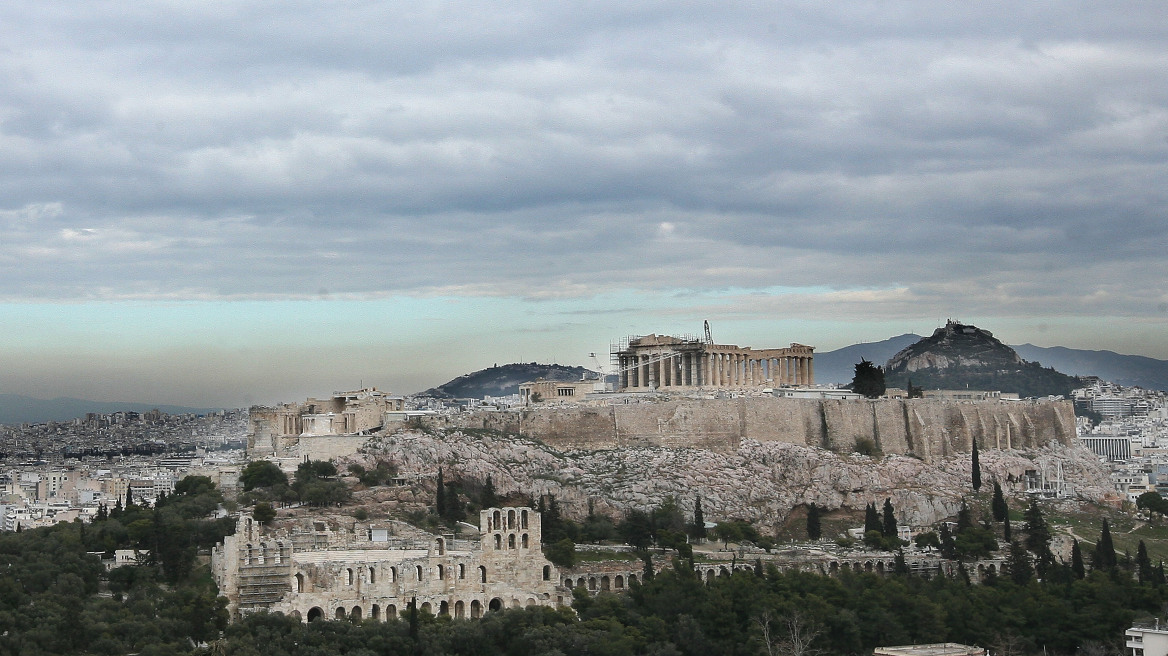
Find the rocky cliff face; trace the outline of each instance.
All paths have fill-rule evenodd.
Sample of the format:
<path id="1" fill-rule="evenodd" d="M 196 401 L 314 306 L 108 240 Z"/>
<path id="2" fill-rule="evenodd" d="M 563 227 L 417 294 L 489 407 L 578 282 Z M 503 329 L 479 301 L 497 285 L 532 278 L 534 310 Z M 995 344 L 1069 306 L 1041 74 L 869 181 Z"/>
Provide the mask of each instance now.
<path id="1" fill-rule="evenodd" d="M 453 431 L 442 436 L 410 431 L 373 439 L 348 461 L 373 466 L 378 459 L 393 460 L 404 474 L 431 474 L 442 464 L 449 477 L 460 475 L 484 481 L 489 474 L 500 492 L 554 493 L 570 515 L 582 516 L 591 498 L 602 511 L 606 506 L 621 512 L 630 508 L 648 509 L 672 494 L 690 513 L 695 496 L 701 496 L 707 519 L 745 518 L 770 529 L 781 524 L 796 506 L 813 502 L 827 509 L 862 510 L 867 503 L 891 498 L 901 521 L 920 526 L 954 514 L 970 490 L 970 456 L 965 453 L 946 456 L 931 464 L 914 457 L 894 455 L 878 459 L 857 455 L 842 455 L 824 449 L 786 443 L 745 440 L 734 451 L 646 446 L 598 451 L 557 451 L 533 440 Z M 1061 461 L 1065 480 L 1072 481 L 1079 496 L 1096 501 L 1110 493 L 1108 473 L 1091 453 L 1081 448 L 1056 444 L 1040 449 L 981 449 L 980 458 L 984 481 L 999 480 L 1007 490 L 1021 491 L 1019 481 L 1027 470 L 1052 470 Z"/>

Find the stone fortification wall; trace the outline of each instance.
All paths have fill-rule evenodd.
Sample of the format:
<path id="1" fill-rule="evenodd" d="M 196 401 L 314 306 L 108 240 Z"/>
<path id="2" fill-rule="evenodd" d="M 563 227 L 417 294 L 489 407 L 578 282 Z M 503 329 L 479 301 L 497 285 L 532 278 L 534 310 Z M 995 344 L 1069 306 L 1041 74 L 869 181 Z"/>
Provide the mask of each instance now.
<path id="1" fill-rule="evenodd" d="M 927 399 L 829 400 L 754 397 L 724 400 L 687 399 L 659 402 L 561 408 L 534 408 L 516 412 L 475 413 L 443 418 L 436 423 L 450 428 L 487 428 L 534 437 L 556 448 L 604 449 L 652 446 L 702 448 L 725 452 L 737 450 L 744 440 L 787 443 L 851 452 L 859 440 L 870 440 L 884 453 L 913 455 L 930 462 L 953 454 L 969 452 L 975 439 L 981 448 L 1029 448 L 1055 444 L 1069 445 L 1075 435 L 1073 408 L 1069 401 L 1014 402 L 992 401 L 954 401 Z"/>

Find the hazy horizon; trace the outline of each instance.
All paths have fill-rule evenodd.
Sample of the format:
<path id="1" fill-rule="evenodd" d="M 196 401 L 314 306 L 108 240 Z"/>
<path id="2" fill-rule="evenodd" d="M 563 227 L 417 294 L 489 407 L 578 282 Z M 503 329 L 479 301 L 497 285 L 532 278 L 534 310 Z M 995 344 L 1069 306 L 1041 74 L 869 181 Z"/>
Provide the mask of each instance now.
<path id="1" fill-rule="evenodd" d="M 509 1 L 480 5 L 320 2 L 108 5 L 12 3 L 0 10 L 0 393 L 227 407 L 292 400 L 364 384 L 404 394 L 497 363 L 535 361 L 590 366 L 593 351 L 606 363 L 609 343 L 632 333 L 698 333 L 709 319 L 717 341 L 760 348 L 802 342 L 823 351 L 911 332 L 926 335 L 952 317 L 990 330 L 1005 343 L 1106 350 L 1168 359 L 1168 85 L 1168 5 L 1158 2 L 951 5 L 908 0 L 892 4 L 552 2 Z"/>

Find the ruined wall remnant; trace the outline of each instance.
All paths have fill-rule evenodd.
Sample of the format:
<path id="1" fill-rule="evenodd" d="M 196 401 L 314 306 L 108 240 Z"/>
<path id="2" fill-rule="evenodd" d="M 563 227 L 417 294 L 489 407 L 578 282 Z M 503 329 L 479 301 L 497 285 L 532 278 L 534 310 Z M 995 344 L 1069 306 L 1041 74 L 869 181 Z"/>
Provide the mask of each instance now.
<path id="1" fill-rule="evenodd" d="M 761 442 L 780 442 L 851 452 L 859 439 L 870 440 L 886 453 L 914 455 L 930 462 L 948 455 L 969 452 L 975 439 L 982 448 L 1029 448 L 1055 444 L 1069 445 L 1075 436 L 1073 408 L 1069 401 L 953 401 L 929 399 L 831 400 L 753 397 L 734 399 L 687 399 L 659 402 L 561 408 L 533 408 L 511 413 L 474 413 L 436 419 L 438 428 L 486 428 L 533 437 L 557 448 L 606 449 L 646 446 L 702 448 L 725 452 L 737 450 L 743 439 Z"/>

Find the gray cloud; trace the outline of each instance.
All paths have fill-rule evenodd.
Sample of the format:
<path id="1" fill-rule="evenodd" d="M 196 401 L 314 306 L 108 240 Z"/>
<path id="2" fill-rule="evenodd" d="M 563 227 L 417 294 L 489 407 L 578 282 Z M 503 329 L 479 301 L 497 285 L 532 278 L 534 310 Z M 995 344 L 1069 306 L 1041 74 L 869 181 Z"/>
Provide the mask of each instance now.
<path id="1" fill-rule="evenodd" d="M 720 3 L 484 3 L 480 5 L 304 3 L 214 5 L 137 4 L 118 9 L 20 3 L 0 11 L 0 297 L 12 299 L 291 297 L 331 294 L 439 293 L 568 297 L 621 288 L 709 290 L 782 286 L 837 290 L 835 296 L 808 291 L 804 312 L 855 315 L 934 311 L 958 298 L 968 312 L 1155 316 L 1168 268 L 1161 253 L 1168 229 L 1168 89 L 1162 83 L 1168 11 L 1162 3 L 1065 3 L 1045 11 L 1004 3 L 951 7 L 922 2 L 863 5 L 789 2 L 727 7 Z"/>

